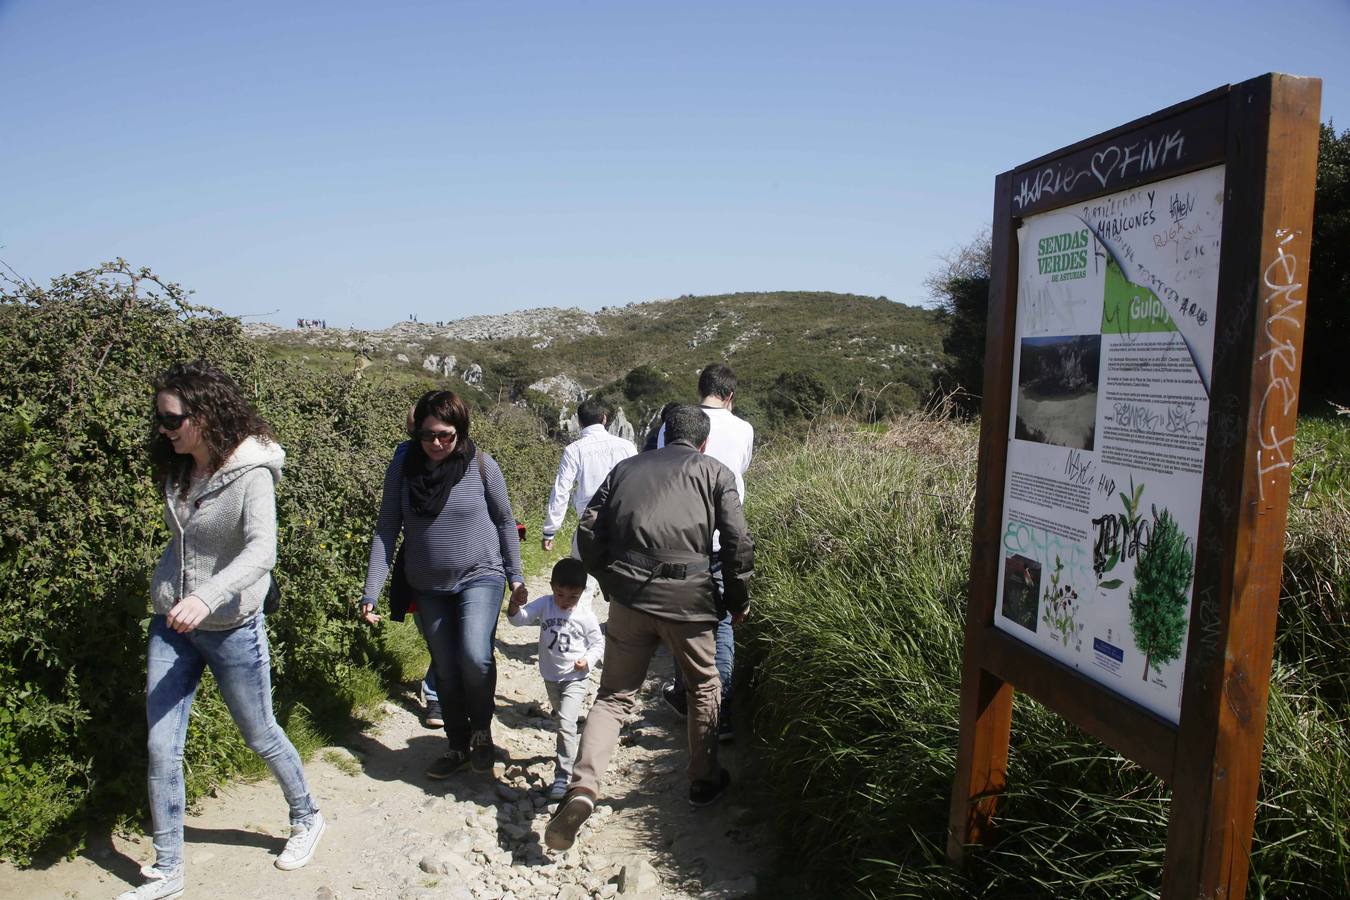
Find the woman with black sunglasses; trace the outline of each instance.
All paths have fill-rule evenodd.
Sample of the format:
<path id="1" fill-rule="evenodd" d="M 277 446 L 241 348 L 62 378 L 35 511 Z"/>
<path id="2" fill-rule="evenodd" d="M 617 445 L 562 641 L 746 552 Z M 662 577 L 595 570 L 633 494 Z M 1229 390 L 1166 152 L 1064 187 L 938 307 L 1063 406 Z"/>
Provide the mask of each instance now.
<path id="1" fill-rule="evenodd" d="M 275 865 L 284 870 L 301 868 L 311 860 L 326 825 L 309 790 L 298 753 L 274 717 L 271 698 L 269 646 L 261 614 L 276 557 L 276 519 L 274 491 L 286 455 L 268 427 L 225 372 L 203 361 L 173 365 L 155 381 L 154 429 L 150 444 L 150 456 L 165 499 L 165 519 L 172 534 L 152 578 L 152 608 L 147 658 L 148 786 L 156 861 L 141 870 L 147 882 L 119 896 L 119 900 L 158 900 L 180 896 L 184 889 L 183 830 L 185 799 L 183 756 L 190 710 L 205 667 L 211 669 L 220 693 L 249 746 L 263 758 L 280 785 L 290 809 L 291 834 Z"/>
<path id="2" fill-rule="evenodd" d="M 490 772 L 496 759 L 491 733 L 496 682 L 493 647 L 503 594 L 509 582 L 512 602 L 524 603 L 528 596 L 523 580 L 518 534 L 503 475 L 495 459 L 475 447 L 469 436 L 469 412 L 462 399 L 449 390 L 423 394 L 413 411 L 412 440 L 399 445 L 386 472 L 381 505 L 372 541 L 361 611 L 362 620 L 373 625 L 381 619 L 373 610 L 394 561 L 394 548 L 400 531 L 404 536 L 398 564 L 394 565 L 393 618 L 401 620 L 411 601 L 416 607 L 420 626 L 431 654 L 445 730 L 449 741 L 448 752 L 429 767 L 427 777 L 441 780 L 470 765 L 476 772 Z"/>

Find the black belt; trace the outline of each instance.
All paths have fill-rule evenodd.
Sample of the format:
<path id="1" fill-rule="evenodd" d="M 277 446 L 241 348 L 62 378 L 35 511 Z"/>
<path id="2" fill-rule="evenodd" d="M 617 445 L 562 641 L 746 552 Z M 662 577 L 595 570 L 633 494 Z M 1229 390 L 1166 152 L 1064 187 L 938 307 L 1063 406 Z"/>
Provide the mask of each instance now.
<path id="1" fill-rule="evenodd" d="M 710 559 L 702 558 L 687 562 L 670 562 L 661 560 L 635 550 L 629 550 L 621 554 L 616 561 L 626 562 L 649 572 L 651 578 L 660 577 L 674 579 L 683 579 L 709 571 L 711 567 Z"/>

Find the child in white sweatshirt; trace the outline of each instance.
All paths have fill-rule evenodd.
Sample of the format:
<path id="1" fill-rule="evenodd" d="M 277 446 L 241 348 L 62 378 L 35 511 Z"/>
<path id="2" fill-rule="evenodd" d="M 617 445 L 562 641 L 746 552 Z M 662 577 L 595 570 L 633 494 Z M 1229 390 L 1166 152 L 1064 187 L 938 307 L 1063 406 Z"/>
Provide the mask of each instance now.
<path id="1" fill-rule="evenodd" d="M 554 781 L 546 794 L 550 800 L 560 800 L 566 792 L 579 746 L 578 723 L 586 697 L 589 675 L 604 653 L 604 637 L 590 604 L 577 605 L 586 586 L 586 573 L 580 560 L 565 557 L 555 564 L 550 579 L 552 594 L 539 597 L 524 605 L 513 602 L 508 605 L 508 619 L 514 626 L 540 625 L 538 661 L 557 724 L 557 756 Z"/>

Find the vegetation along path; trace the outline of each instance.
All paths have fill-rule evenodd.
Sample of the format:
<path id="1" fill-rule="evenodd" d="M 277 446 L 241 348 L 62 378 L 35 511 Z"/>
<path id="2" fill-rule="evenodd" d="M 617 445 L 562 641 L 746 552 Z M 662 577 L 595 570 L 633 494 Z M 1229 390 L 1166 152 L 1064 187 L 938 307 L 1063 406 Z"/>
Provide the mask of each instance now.
<path id="1" fill-rule="evenodd" d="M 329 825 L 315 860 L 305 869 L 285 873 L 271 866 L 285 839 L 285 803 L 271 778 L 228 786 L 199 804 L 187 818 L 187 899 L 315 898 L 322 900 L 537 898 L 730 898 L 754 895 L 756 876 L 773 856 L 735 788 L 714 807 L 695 811 L 688 806 L 683 721 L 659 702 L 659 683 L 670 671 L 669 656 L 661 652 L 642 694 L 642 718 L 627 729 L 605 784 L 605 795 L 571 851 L 558 855 L 544 849 L 541 836 L 551 810 L 542 793 L 552 780 L 555 739 L 544 687 L 536 665 L 538 629 L 513 627 L 503 619 L 498 632 L 498 717 L 493 731 L 500 757 L 492 775 L 461 774 L 443 782 L 428 781 L 422 772 L 444 749 L 444 736 L 421 727 L 412 694 L 404 704 L 389 703 L 379 724 L 315 755 L 306 768 Z M 138 881 L 137 869 L 154 855 L 147 835 L 123 833 L 95 841 L 77 857 L 43 869 L 0 868 L 0 898 L 111 898 Z M 735 745 L 724 745 L 724 764 L 737 774 Z M 530 580 L 531 597 L 549 589 L 543 578 Z M 606 603 L 596 600 L 598 617 L 607 618 Z"/>

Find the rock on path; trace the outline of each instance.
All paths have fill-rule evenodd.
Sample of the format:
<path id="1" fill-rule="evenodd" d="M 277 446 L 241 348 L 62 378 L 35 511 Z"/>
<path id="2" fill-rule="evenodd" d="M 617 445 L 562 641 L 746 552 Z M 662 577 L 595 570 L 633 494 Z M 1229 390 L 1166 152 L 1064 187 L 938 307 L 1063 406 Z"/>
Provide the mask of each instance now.
<path id="1" fill-rule="evenodd" d="M 320 900 L 487 900 L 491 898 L 582 900 L 601 898 L 730 898 L 754 896 L 757 873 L 765 872 L 773 859 L 750 810 L 740 805 L 735 781 L 727 797 L 709 809 L 693 810 L 688 805 L 683 721 L 659 703 L 659 684 L 670 672 L 669 656 L 660 652 L 643 692 L 642 718 L 627 728 L 608 775 L 600 803 L 572 850 L 556 855 L 542 846 L 542 834 L 552 807 L 542 796 L 553 773 L 554 735 L 545 691 L 536 666 L 537 628 L 515 628 L 503 619 L 498 629 L 498 717 L 493 729 L 500 757 L 492 775 L 463 773 L 441 782 L 428 781 L 421 773 L 444 749 L 444 733 L 422 729 L 411 693 L 400 703 L 386 703 L 386 716 L 375 726 L 315 755 L 306 768 L 329 826 L 315 860 L 305 869 L 284 873 L 271 866 L 285 839 L 285 804 L 271 779 L 232 785 L 200 803 L 187 821 L 187 898 L 300 898 Z M 153 856 L 148 836 L 117 834 L 92 837 L 85 852 L 44 869 L 0 868 L 0 898 L 111 898 L 138 881 L 137 868 Z M 737 774 L 735 745 L 723 745 L 723 764 Z M 531 597 L 549 588 L 538 579 L 530 582 Z M 605 603 L 595 601 L 602 622 L 608 615 Z"/>

